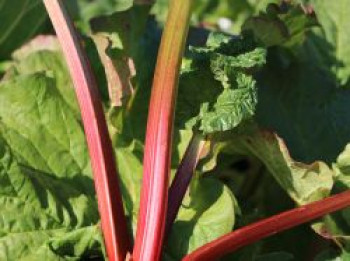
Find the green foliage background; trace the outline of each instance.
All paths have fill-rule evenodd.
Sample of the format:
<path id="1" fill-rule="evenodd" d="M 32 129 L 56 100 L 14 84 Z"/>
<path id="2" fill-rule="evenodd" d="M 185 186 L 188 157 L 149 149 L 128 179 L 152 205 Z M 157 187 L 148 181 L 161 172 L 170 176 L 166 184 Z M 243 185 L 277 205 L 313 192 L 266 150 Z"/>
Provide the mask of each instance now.
<path id="1" fill-rule="evenodd" d="M 182 67 L 176 112 L 172 172 L 176 170 L 192 135 L 206 136 L 207 153 L 201 160 L 164 250 L 163 260 L 177 260 L 202 245 L 235 229 L 267 216 L 349 189 L 350 183 L 350 115 L 348 107 L 350 103 L 350 30 L 350 0 L 329 1 L 321 0 L 298 1 L 258 0 L 196 0 L 188 44 Z M 105 260 L 89 157 L 78 107 L 69 75 L 57 41 L 41 2 L 37 0 L 0 0 L 0 260 Z M 150 90 L 159 42 L 168 7 L 168 0 L 159 0 L 153 5 L 144 0 L 65 1 L 79 31 L 97 77 L 122 182 L 123 197 L 131 232 L 135 233 L 139 202 L 145 129 Z M 350 211 L 346 209 L 322 219 L 257 243 L 228 256 L 224 260 L 252 261 L 279 260 L 349 260 Z M 222 26 L 223 17 L 230 27 Z"/>

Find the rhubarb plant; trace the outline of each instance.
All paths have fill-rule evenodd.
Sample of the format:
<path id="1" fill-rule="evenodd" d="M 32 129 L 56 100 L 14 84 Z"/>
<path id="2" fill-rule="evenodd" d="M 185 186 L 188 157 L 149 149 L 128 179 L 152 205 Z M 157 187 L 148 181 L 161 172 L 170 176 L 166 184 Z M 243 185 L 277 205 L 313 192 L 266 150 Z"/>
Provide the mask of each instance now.
<path id="1" fill-rule="evenodd" d="M 279 260 L 348 260 L 350 253 L 349 175 L 350 157 L 349 85 L 350 79 L 349 21 L 350 1 L 298 0 L 289 1 L 271 0 L 256 1 L 230 0 L 161 0 L 65 1 L 61 0 L 19 1 L 0 0 L 0 237 L 0 260 L 168 260 L 227 260 L 250 261 Z"/>

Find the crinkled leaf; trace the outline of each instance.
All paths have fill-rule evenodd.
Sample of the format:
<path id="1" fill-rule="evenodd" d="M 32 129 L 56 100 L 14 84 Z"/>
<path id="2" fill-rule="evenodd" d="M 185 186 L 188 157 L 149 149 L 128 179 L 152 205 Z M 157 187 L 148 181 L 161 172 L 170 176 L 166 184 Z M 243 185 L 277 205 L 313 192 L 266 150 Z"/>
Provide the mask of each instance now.
<path id="1" fill-rule="evenodd" d="M 202 108 L 199 116 L 201 123 L 200 129 L 205 133 L 210 133 L 231 130 L 236 127 L 242 122 L 250 118 L 254 115 L 257 102 L 256 91 L 254 88 L 255 82 L 251 76 L 247 76 L 241 73 L 237 78 L 239 87 L 236 89 L 225 89 L 219 96 L 212 110 L 208 108 L 208 104 L 204 104 Z"/>
<path id="2" fill-rule="evenodd" d="M 178 90 L 178 97 L 176 110 L 175 125 L 180 129 L 185 129 L 187 124 L 187 128 L 192 128 L 197 122 L 197 117 L 200 113 L 200 109 L 203 103 L 213 104 L 222 91 L 222 88 L 220 83 L 214 79 L 213 75 L 209 67 L 201 69 L 203 70 L 186 70 L 186 69 L 182 71 Z"/>
<path id="3" fill-rule="evenodd" d="M 98 225 L 99 220 L 83 130 L 80 122 L 59 93 L 54 80 L 41 73 L 17 76 L 0 84 L 0 133 L 5 138 L 0 140 L 1 162 L 0 168 L 1 182 L 0 204 L 2 210 L 0 236 L 1 260 L 35 260 L 49 258 L 53 260 L 75 260 L 84 255 L 100 253 L 101 249 L 101 242 Z"/>
<path id="4" fill-rule="evenodd" d="M 103 245 L 99 231 L 99 218 L 85 137 L 72 84 L 61 54 L 56 51 L 31 49 L 29 45 L 19 52 L 6 79 L 0 83 L 0 133 L 5 139 L 9 153 L 20 170 L 16 181 L 20 189 L 24 184 L 26 193 L 19 203 L 6 198 L 0 205 L 8 207 L 10 212 L 3 215 L 8 220 L 4 227 L 20 227 L 25 234 L 28 225 L 32 226 L 28 237 L 23 233 L 14 234 L 4 230 L 0 232 L 0 242 L 3 241 L 3 248 L 11 246 L 3 255 L 16 256 L 4 260 L 37 260 L 45 257 L 51 260 L 80 260 L 84 257 L 101 256 Z M 123 197 L 130 220 L 136 216 L 138 207 L 139 187 L 141 171 L 142 146 L 136 143 L 128 147 L 118 147 L 116 153 L 122 184 Z M 9 193 L 16 194 L 8 177 L 15 178 L 15 174 L 10 173 L 7 169 L 2 171 L 0 197 Z M 23 213 L 24 217 L 20 219 L 14 213 L 25 207 L 28 208 L 28 212 Z M 24 247 L 16 249 L 16 244 L 20 244 Z M 34 205 L 37 209 L 38 214 L 33 210 Z M 28 179 L 28 185 L 23 182 Z"/>
<path id="5" fill-rule="evenodd" d="M 265 62 L 265 50 L 262 48 L 255 48 L 253 43 L 249 38 L 241 37 L 236 38 L 227 36 L 220 34 L 214 34 L 209 37 L 206 47 L 192 48 L 192 60 L 189 61 L 189 66 L 184 66 L 180 81 L 178 106 L 177 115 L 177 121 L 180 126 L 185 124 L 189 127 L 194 127 L 207 134 L 231 130 L 238 126 L 242 122 L 251 118 L 254 114 L 257 101 L 255 85 L 256 83 L 249 71 L 262 66 Z M 197 116 L 188 120 L 189 115 L 195 111 L 187 107 L 197 105 L 201 108 Z"/>

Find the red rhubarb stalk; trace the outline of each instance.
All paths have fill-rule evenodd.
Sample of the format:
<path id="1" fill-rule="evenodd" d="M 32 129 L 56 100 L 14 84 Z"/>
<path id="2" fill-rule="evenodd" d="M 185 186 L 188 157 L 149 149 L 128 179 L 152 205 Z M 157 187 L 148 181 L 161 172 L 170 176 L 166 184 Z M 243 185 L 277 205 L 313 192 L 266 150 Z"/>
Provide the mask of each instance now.
<path id="1" fill-rule="evenodd" d="M 160 259 L 163 241 L 167 208 L 171 150 L 172 142 L 174 112 L 179 76 L 179 72 L 189 27 L 189 22 L 193 0 L 171 0 L 168 17 L 163 34 L 156 67 L 150 103 L 146 135 L 142 191 L 141 193 L 140 208 L 133 258 L 136 261 L 156 261 Z"/>
<path id="2" fill-rule="evenodd" d="M 100 215 L 103 234 L 105 241 L 107 254 L 110 261 L 124 261 L 130 248 L 130 243 L 119 184 L 113 150 L 111 143 L 97 86 L 96 82 L 87 58 L 81 45 L 79 37 L 69 16 L 61 0 L 43 0 L 44 3 L 57 35 L 63 50 L 75 88 L 76 95 L 79 103 L 92 165 Z"/>
<path id="3" fill-rule="evenodd" d="M 325 215 L 350 206 L 350 190 L 337 195 L 293 209 L 252 224 L 237 230 L 221 237 L 216 240 L 201 247 L 184 258 L 183 261 L 211 261 L 220 259 L 221 257 L 247 245 L 251 244 L 259 240 L 286 230 L 321 217 Z"/>
<path id="4" fill-rule="evenodd" d="M 205 144 L 205 141 L 201 135 L 194 135 L 190 142 L 190 143 L 180 164 L 179 168 L 178 168 L 173 181 L 169 190 L 168 208 L 165 233 L 167 235 L 170 231 L 171 227 L 175 220 L 181 205 L 183 199 L 188 188 L 194 172 L 200 157 L 200 155 Z"/>

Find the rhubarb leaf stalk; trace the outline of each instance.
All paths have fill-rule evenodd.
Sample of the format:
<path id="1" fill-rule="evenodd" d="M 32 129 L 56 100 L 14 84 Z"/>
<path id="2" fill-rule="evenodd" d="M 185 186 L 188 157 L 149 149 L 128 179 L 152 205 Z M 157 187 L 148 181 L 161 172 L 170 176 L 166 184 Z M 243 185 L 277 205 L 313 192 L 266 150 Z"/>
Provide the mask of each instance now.
<path id="1" fill-rule="evenodd" d="M 193 0 L 174 0 L 170 2 L 170 8 L 161 43 L 155 72 L 148 118 L 146 137 L 144 162 L 143 179 L 136 239 L 133 255 L 133 259 L 137 261 L 158 261 L 160 257 L 164 235 L 167 208 L 171 150 L 172 144 L 173 124 L 176 98 L 180 67 L 189 27 L 189 23 Z"/>
<path id="2" fill-rule="evenodd" d="M 184 258 L 183 261 L 206 261 L 217 260 L 221 257 L 247 245 L 251 244 L 259 240 L 313 220 L 321 217 L 332 212 L 334 212 L 350 206 L 350 190 L 342 193 L 296 208 L 257 222 L 247 226 L 221 237 L 216 240 L 201 247 Z"/>
<path id="3" fill-rule="evenodd" d="M 124 212 L 123 203 L 121 195 L 114 156 L 112 147 L 96 82 L 87 58 L 81 45 L 79 37 L 69 16 L 61 0 L 44 0 L 44 3 L 61 45 L 71 74 L 80 108 L 88 145 L 94 177 L 95 186 L 101 218 L 102 229 L 105 241 L 107 254 L 110 261 L 123 261 L 130 249 L 130 245 L 126 219 Z"/>
<path id="4" fill-rule="evenodd" d="M 184 156 L 178 168 L 169 190 L 168 208 L 165 234 L 167 235 L 170 231 L 171 227 L 174 222 L 179 211 L 180 207 L 190 183 L 198 162 L 200 158 L 201 153 L 205 144 L 205 141 L 202 136 L 198 134 L 194 134 L 187 148 Z"/>

